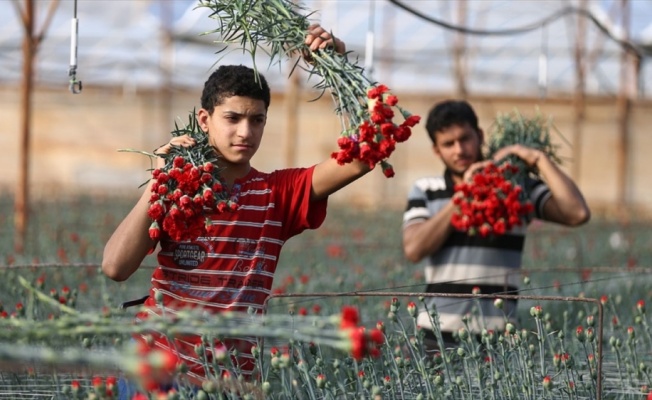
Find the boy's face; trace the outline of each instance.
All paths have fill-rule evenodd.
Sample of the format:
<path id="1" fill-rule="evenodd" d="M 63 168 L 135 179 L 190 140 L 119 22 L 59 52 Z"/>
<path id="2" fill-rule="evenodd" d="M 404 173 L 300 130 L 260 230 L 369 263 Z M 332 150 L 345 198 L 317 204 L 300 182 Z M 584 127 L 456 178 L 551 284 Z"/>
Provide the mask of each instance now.
<path id="1" fill-rule="evenodd" d="M 228 98 L 221 104 L 215 107 L 211 115 L 204 109 L 200 109 L 198 113 L 198 120 L 202 129 L 208 132 L 210 144 L 218 150 L 222 157 L 221 162 L 248 167 L 250 160 L 259 148 L 266 122 L 266 112 L 265 103 L 261 100 L 256 100 L 248 97 L 234 96 Z"/>
<path id="2" fill-rule="evenodd" d="M 470 165 L 480 160 L 480 154 L 483 138 L 483 134 L 481 130 L 476 130 L 467 124 L 459 125 L 455 124 L 445 128 L 435 133 L 436 143 L 434 146 L 434 150 L 448 169 L 454 174 L 459 176 L 463 175 Z"/>

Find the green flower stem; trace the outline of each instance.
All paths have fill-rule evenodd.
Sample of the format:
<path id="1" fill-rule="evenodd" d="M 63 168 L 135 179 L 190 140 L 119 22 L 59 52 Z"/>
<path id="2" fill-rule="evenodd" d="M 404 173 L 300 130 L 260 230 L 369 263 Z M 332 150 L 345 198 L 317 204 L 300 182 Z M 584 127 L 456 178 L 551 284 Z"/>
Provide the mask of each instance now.
<path id="1" fill-rule="evenodd" d="M 618 376 L 619 374 L 619 379 L 622 391 L 626 391 L 627 390 L 625 385 L 624 383 L 625 381 L 623 377 L 622 368 L 622 364 L 620 350 L 616 347 L 614 345 L 614 350 L 616 357 Z"/>
<path id="2" fill-rule="evenodd" d="M 650 326 L 648 325 L 646 315 L 643 313 L 641 316 L 642 320 L 642 324 L 644 328 L 643 330 L 645 333 L 646 340 L 646 344 L 648 347 L 652 346 L 652 336 L 650 332 Z"/>
<path id="3" fill-rule="evenodd" d="M 587 361 L 587 365 L 590 372 L 591 371 L 591 367 L 589 359 L 589 350 L 588 350 L 585 342 L 582 342 L 582 347 Z M 589 374 L 590 379 L 593 390 L 593 395 L 597 394 L 597 386 L 596 379 L 595 379 Z"/>
<path id="4" fill-rule="evenodd" d="M 73 315 L 77 315 L 78 313 L 75 309 L 59 303 L 59 301 L 44 293 L 35 288 L 31 283 L 21 276 L 18 276 L 18 280 L 21 285 L 33 296 L 46 303 L 56 308 L 65 313 Z"/>
<path id="5" fill-rule="evenodd" d="M 545 352 L 544 348 L 545 336 L 544 330 L 542 322 L 540 318 L 535 318 L 537 329 L 538 344 L 539 350 L 540 365 L 540 369 L 541 377 L 546 377 L 545 356 Z"/>
<path id="6" fill-rule="evenodd" d="M 287 0 L 249 0 L 246 5 L 236 1 L 201 0 L 198 7 L 204 7 L 211 10 L 211 18 L 218 22 L 217 28 L 204 34 L 218 34 L 221 38 L 217 41 L 226 44 L 237 44 L 251 54 L 255 66 L 256 51 L 259 47 L 270 55 L 271 63 L 279 62 L 283 59 L 292 57 L 297 53 L 308 54 L 310 59 L 303 68 L 311 75 L 317 75 L 322 80 L 314 86 L 317 90 L 331 91 L 336 104 L 336 113 L 341 116 L 342 130 L 343 135 L 369 117 L 366 101 L 366 89 L 373 84 L 363 74 L 364 70 L 348 61 L 346 55 L 337 54 L 331 49 L 312 51 L 304 42 L 306 31 L 310 23 L 307 17 L 299 13 L 306 10 Z M 348 115 L 348 123 L 344 116 Z"/>
<path id="7" fill-rule="evenodd" d="M 446 373 L 446 378 L 448 382 L 453 382 L 453 375 L 451 370 L 450 361 L 446 354 L 446 350 L 444 347 L 444 342 L 438 318 L 432 316 L 425 301 L 422 301 L 425 310 L 429 318 L 434 333 L 437 340 L 440 351 L 444 365 Z"/>
<path id="8" fill-rule="evenodd" d="M 431 382 L 429 378 L 428 373 L 424 364 L 424 361 L 426 357 L 423 347 L 422 341 L 418 331 L 418 327 L 416 321 L 416 316 L 411 318 L 413 324 L 412 328 L 415 335 L 415 339 L 418 346 L 419 354 L 415 353 L 413 348 L 408 341 L 411 353 L 413 356 L 412 360 L 417 364 L 416 368 L 419 373 L 421 386 L 425 385 L 426 391 L 430 398 L 434 397 L 434 394 Z"/>
<path id="9" fill-rule="evenodd" d="M 517 348 L 517 353 L 518 357 L 516 358 L 518 365 L 518 369 L 522 376 L 525 382 L 525 384 L 528 389 L 528 395 L 530 395 L 534 387 L 534 380 L 530 370 L 527 366 L 527 358 L 524 353 L 527 351 L 523 346 L 519 345 Z"/>

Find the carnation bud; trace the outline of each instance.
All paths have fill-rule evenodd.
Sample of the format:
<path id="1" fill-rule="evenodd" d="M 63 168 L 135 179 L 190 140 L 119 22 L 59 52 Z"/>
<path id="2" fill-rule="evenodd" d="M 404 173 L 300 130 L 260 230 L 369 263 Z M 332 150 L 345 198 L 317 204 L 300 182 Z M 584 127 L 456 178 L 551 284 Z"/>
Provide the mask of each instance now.
<path id="1" fill-rule="evenodd" d="M 595 338 L 595 333 L 593 328 L 590 327 L 586 329 L 586 337 L 589 342 L 592 342 Z"/>
<path id="2" fill-rule="evenodd" d="M 160 228 L 157 222 L 153 221 L 149 228 L 149 237 L 153 240 L 159 240 L 160 238 Z"/>
<path id="3" fill-rule="evenodd" d="M 536 305 L 536 306 L 531 307 L 530 312 L 531 316 L 535 317 L 536 318 L 541 318 L 541 317 L 543 314 L 543 310 L 541 306 L 540 305 Z"/>
<path id="4" fill-rule="evenodd" d="M 318 374 L 316 377 L 316 383 L 317 387 L 321 389 L 325 387 L 326 381 L 326 376 L 323 374 Z"/>
<path id="5" fill-rule="evenodd" d="M 417 312 L 417 308 L 415 303 L 411 301 L 411 302 L 408 303 L 406 308 L 409 315 L 414 318 L 415 317 L 416 317 Z"/>
<path id="6" fill-rule="evenodd" d="M 515 326 L 511 323 L 507 323 L 505 327 L 505 329 L 506 333 L 510 334 L 510 335 L 515 333 L 516 329 Z"/>
<path id="7" fill-rule="evenodd" d="M 391 300 L 390 311 L 391 311 L 395 313 L 400 305 L 400 304 L 399 300 L 395 297 Z"/>
<path id="8" fill-rule="evenodd" d="M 592 327 L 594 326 L 595 322 L 594 315 L 588 315 L 586 318 L 586 320 L 587 326 Z"/>
<path id="9" fill-rule="evenodd" d="M 498 298 L 494 300 L 494 306 L 498 309 L 503 309 L 504 305 L 504 303 L 503 299 L 499 298 Z"/>

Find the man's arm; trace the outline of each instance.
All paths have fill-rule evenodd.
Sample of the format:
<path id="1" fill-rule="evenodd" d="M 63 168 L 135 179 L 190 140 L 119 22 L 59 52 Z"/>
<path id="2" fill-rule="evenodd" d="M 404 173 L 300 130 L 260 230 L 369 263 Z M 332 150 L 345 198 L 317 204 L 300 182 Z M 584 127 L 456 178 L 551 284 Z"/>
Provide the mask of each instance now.
<path id="1" fill-rule="evenodd" d="M 586 223 L 590 218 L 590 211 L 582 194 L 579 189 L 571 179 L 553 162 L 543 152 L 520 145 L 513 145 L 504 148 L 497 152 L 494 158 L 496 160 L 501 159 L 508 155 L 513 154 L 522 159 L 529 167 L 538 169 L 540 175 L 550 189 L 552 195 L 546 202 L 543 207 L 544 219 L 550 221 L 569 226 L 577 226 Z"/>
<path id="2" fill-rule="evenodd" d="M 403 230 L 403 239 L 402 241 L 404 254 L 408 260 L 415 263 L 420 261 L 425 257 L 439 250 L 450 234 L 454 230 L 450 222 L 456 206 L 450 200 L 443 208 L 440 212 L 423 222 L 416 222 L 406 226 Z"/>
<path id="3" fill-rule="evenodd" d="M 451 218 L 457 208 L 451 200 L 435 215 L 423 222 L 415 222 L 410 224 L 403 229 L 403 250 L 406 258 L 412 262 L 418 262 L 427 256 L 438 251 L 447 239 L 454 229 L 451 223 Z M 469 167 L 464 173 L 461 181 L 470 182 L 474 174 L 479 171 L 492 161 L 486 160 L 473 163 Z"/>

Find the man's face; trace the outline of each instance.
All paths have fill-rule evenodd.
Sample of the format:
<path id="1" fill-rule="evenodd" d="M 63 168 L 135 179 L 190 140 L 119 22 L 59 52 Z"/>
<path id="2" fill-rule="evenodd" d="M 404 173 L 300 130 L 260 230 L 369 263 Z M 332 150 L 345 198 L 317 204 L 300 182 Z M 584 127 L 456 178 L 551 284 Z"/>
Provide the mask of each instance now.
<path id="1" fill-rule="evenodd" d="M 198 113 L 198 120 L 202 129 L 208 132 L 210 144 L 218 150 L 222 157 L 221 161 L 230 164 L 249 166 L 250 160 L 259 148 L 266 122 L 266 110 L 264 101 L 240 96 L 234 96 L 226 99 L 222 104 L 215 107 L 211 116 L 206 109 L 201 109 Z"/>
<path id="2" fill-rule="evenodd" d="M 463 175 L 470 165 L 480 160 L 481 156 L 481 147 L 483 139 L 483 134 L 481 130 L 476 130 L 467 124 L 462 125 L 452 125 L 435 133 L 436 143 L 434 146 L 434 150 L 448 169 L 454 174 L 459 175 Z"/>

